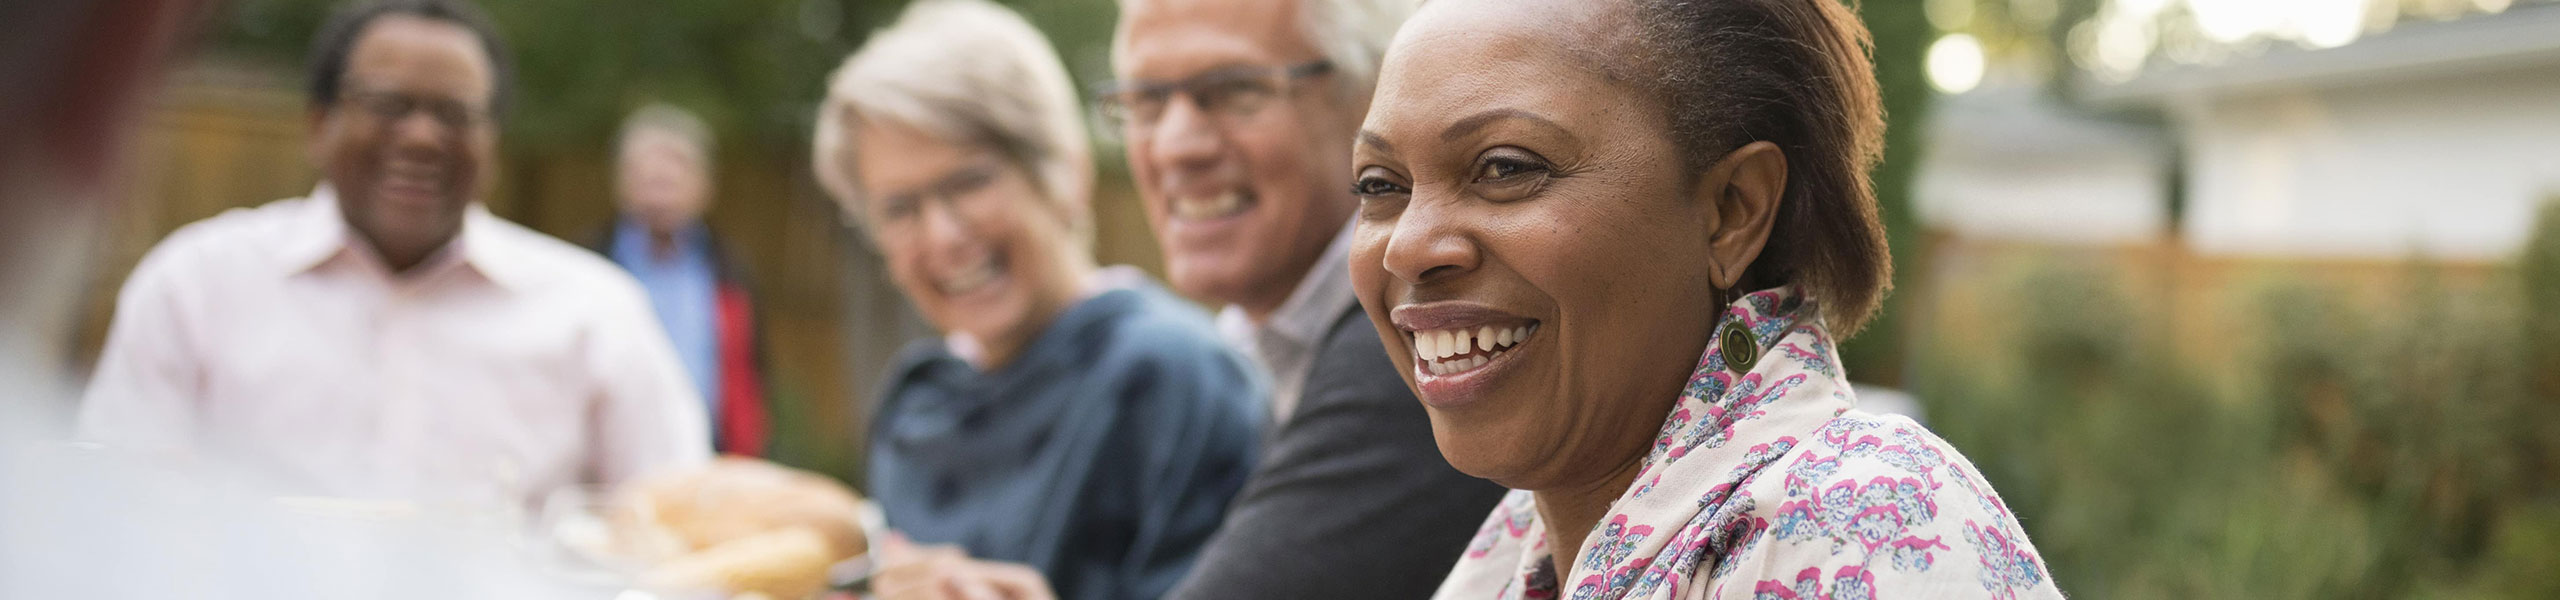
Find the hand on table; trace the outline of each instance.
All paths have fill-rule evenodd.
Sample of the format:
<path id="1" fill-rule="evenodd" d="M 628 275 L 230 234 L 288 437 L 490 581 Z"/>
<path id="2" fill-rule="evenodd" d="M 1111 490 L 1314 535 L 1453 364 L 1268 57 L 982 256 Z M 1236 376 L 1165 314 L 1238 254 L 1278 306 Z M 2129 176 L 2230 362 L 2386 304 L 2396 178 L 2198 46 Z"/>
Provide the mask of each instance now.
<path id="1" fill-rule="evenodd" d="M 1039 572 L 1025 565 L 972 559 L 963 550 L 952 546 L 916 546 L 901 536 L 892 535 L 880 547 L 881 566 L 871 585 L 876 600 L 1055 600 L 1055 595 Z"/>

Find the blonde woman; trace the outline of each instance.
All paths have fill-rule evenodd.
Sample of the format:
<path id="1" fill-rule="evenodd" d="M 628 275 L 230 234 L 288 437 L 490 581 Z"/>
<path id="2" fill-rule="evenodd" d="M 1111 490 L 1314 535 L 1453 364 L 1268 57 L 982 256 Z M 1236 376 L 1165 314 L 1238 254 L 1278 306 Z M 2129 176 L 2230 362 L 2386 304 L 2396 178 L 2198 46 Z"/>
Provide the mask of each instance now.
<path id="1" fill-rule="evenodd" d="M 1089 253 L 1092 161 L 1074 90 L 1050 44 L 1018 15 L 985 0 L 924 0 L 866 43 L 834 75 L 819 115 L 814 165 L 827 189 L 882 252 L 896 285 L 946 337 L 916 343 L 891 367 L 871 434 L 868 487 L 894 528 L 929 548 L 900 553 L 892 543 L 875 590 L 885 598 L 940 597 L 957 593 L 913 566 L 973 557 L 1034 584 L 1043 577 L 1067 599 L 1157 598 L 1185 573 L 1251 470 L 1264 388 L 1242 357 L 1220 345 L 1207 315 L 1128 268 L 1098 269 Z"/>

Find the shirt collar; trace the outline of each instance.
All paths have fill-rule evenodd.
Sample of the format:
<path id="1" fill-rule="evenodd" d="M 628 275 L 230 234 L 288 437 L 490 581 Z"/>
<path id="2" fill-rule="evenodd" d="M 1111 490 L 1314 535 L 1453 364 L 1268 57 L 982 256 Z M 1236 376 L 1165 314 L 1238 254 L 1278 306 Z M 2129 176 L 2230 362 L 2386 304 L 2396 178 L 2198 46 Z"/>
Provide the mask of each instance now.
<path id="1" fill-rule="evenodd" d="M 518 288 L 533 283 L 536 275 L 529 273 L 524 262 L 530 251 L 516 246 L 520 239 L 506 235 L 516 226 L 497 217 L 488 211 L 484 205 L 476 202 L 467 207 L 462 231 L 458 238 L 467 265 L 495 283 L 510 288 Z"/>
<path id="2" fill-rule="evenodd" d="M 339 199 L 331 186 L 323 182 L 312 193 L 294 227 L 285 232 L 279 256 L 289 274 L 309 271 L 346 252 L 362 249 L 371 252 L 345 222 Z M 449 255 L 459 251 L 462 263 L 500 286 L 515 287 L 525 284 L 530 276 L 521 267 L 522 254 L 516 251 L 502 230 L 512 225 L 491 214 L 484 205 L 474 201 L 466 210 L 461 231 L 456 240 L 427 260 L 431 263 L 449 259 Z"/>
<path id="3" fill-rule="evenodd" d="M 278 255 L 284 269 L 289 273 L 300 273 L 317 267 L 350 247 L 350 233 L 345 225 L 334 191 L 327 183 L 321 183 L 305 200 L 299 215 L 293 220 L 293 224 L 279 237 L 280 247 Z"/>

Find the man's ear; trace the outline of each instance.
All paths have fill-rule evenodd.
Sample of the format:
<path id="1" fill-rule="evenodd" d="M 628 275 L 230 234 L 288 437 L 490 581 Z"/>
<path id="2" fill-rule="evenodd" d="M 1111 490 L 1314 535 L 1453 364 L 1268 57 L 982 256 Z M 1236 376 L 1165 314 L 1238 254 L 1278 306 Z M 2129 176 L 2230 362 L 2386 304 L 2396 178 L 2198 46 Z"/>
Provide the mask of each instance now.
<path id="1" fill-rule="evenodd" d="M 1715 217 L 1708 233 L 1713 283 L 1717 289 L 1730 290 L 1740 284 L 1743 274 L 1764 248 L 1774 224 L 1774 218 L 1786 190 L 1788 175 L 1787 160 L 1782 150 L 1771 142 L 1757 141 L 1731 152 L 1702 174 L 1697 189 L 1698 201 L 1711 204 Z"/>

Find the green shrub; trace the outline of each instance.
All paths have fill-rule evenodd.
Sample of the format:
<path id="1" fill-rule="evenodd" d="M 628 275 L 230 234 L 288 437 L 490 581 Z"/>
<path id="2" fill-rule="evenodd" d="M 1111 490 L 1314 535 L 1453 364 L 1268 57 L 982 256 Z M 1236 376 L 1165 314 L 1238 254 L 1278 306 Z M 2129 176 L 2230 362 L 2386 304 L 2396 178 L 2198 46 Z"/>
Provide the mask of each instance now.
<path id="1" fill-rule="evenodd" d="M 2173 351 L 2162 320 L 2137 310 L 2117 276 L 2103 269 L 2046 266 L 2016 283 L 2016 327 L 2002 356 L 1922 351 L 1915 383 L 1937 430 L 1976 461 L 2015 509 L 2066 591 L 2083 598 L 2148 597 L 2255 598 L 2560 597 L 2560 391 L 2560 208 L 2545 209 L 2521 258 L 2478 289 L 2452 289 L 2423 261 L 2412 263 L 2408 287 L 2382 306 L 2353 306 L 2333 287 L 2289 280 L 2265 281 L 2252 298 L 2256 330 L 2230 333 L 2241 357 L 2236 381 L 2219 381 Z"/>

